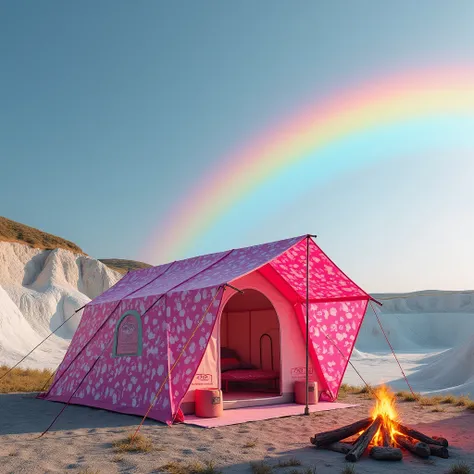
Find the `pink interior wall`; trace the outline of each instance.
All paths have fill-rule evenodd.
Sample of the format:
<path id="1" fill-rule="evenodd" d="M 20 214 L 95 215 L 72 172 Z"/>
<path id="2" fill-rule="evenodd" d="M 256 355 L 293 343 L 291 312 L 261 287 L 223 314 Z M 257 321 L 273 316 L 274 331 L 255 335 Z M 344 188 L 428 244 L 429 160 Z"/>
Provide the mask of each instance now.
<path id="1" fill-rule="evenodd" d="M 236 350 L 242 360 L 267 370 L 272 369 L 272 357 L 274 370 L 280 370 L 280 329 L 277 315 L 275 309 L 242 311 L 240 312 L 229 311 L 222 312 L 221 322 L 220 343 L 222 347 L 227 347 Z M 263 334 L 269 334 L 272 339 L 272 345 L 266 336 L 262 341 L 262 366 L 260 359 L 260 339 Z"/>
<path id="2" fill-rule="evenodd" d="M 281 354 L 281 389 L 282 393 L 293 393 L 294 381 L 305 379 L 305 346 L 303 336 L 293 307 L 285 297 L 265 278 L 257 271 L 243 277 L 237 279 L 231 282 L 233 286 L 245 290 L 251 289 L 256 290 L 264 294 L 266 298 L 270 301 L 278 318 L 279 323 L 281 348 L 279 347 Z M 223 297 L 221 304 L 223 308 L 235 293 L 233 290 L 226 290 Z M 317 381 L 317 377 L 310 360 L 310 380 Z M 257 348 L 257 357 L 259 357 L 258 352 Z M 275 368 L 277 371 L 277 364 Z"/>
<path id="3" fill-rule="evenodd" d="M 221 347 L 226 347 L 236 350 L 243 362 L 251 362 L 251 345 L 249 339 L 249 337 L 252 325 L 252 315 L 250 311 L 244 311 L 240 312 L 223 312 L 221 318 L 221 322 L 220 343 Z"/>

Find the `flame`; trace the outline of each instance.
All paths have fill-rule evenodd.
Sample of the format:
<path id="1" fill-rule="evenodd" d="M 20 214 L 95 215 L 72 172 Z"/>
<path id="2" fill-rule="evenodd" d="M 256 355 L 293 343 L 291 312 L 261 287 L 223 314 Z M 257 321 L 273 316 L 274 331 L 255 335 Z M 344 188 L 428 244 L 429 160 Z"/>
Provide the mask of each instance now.
<path id="1" fill-rule="evenodd" d="M 395 441 L 394 436 L 397 432 L 394 426 L 394 421 L 398 421 L 398 413 L 395 404 L 396 398 L 392 391 L 387 387 L 383 385 L 375 390 L 376 399 L 376 403 L 371 413 L 373 420 L 375 420 L 379 415 L 383 417 L 383 422 L 373 439 L 374 445 L 380 446 L 384 446 L 383 431 L 389 434 L 391 444 L 395 445 Z"/>

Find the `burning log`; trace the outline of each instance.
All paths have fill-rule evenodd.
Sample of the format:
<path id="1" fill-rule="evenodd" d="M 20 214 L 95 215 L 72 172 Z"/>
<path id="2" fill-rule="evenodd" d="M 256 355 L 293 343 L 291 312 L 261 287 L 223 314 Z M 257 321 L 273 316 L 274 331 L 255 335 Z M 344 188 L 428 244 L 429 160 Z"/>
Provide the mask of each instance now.
<path id="1" fill-rule="evenodd" d="M 422 458 L 427 458 L 431 455 L 443 458 L 448 458 L 448 441 L 444 438 L 437 436 L 430 437 L 418 431 L 407 427 L 396 421 L 399 416 L 395 406 L 395 396 L 385 387 L 383 386 L 377 390 L 376 404 L 372 412 L 372 417 L 364 419 L 343 427 L 317 434 L 310 439 L 312 444 L 319 448 L 335 451 L 344 454 L 347 461 L 356 462 L 370 446 L 370 455 L 373 459 L 382 460 L 401 460 L 403 455 L 402 448 Z"/>
<path id="2" fill-rule="evenodd" d="M 448 442 L 445 438 L 437 437 L 432 438 L 427 436 L 422 433 L 407 427 L 397 422 L 393 422 L 394 428 L 399 432 L 404 434 L 409 437 L 414 438 L 426 444 L 448 447 Z"/>
<path id="3" fill-rule="evenodd" d="M 366 429 L 373 422 L 371 417 L 358 421 L 350 425 L 345 426 L 334 430 L 315 434 L 314 438 L 310 438 L 311 443 L 318 447 L 329 445 L 331 444 L 349 437 L 361 431 Z"/>
<path id="4" fill-rule="evenodd" d="M 322 446 L 322 448 L 336 452 L 343 453 L 341 454 L 346 454 L 353 448 L 353 444 L 338 442 L 336 442 L 329 445 Z"/>
<path id="5" fill-rule="evenodd" d="M 389 447 L 373 446 L 370 452 L 370 457 L 379 460 L 386 460 L 397 461 L 402 460 L 402 452 L 400 448 Z"/>
<path id="6" fill-rule="evenodd" d="M 387 428 L 384 423 L 381 428 L 381 432 L 382 436 L 383 444 L 384 447 L 390 447 L 392 446 L 392 442 L 389 430 Z"/>
<path id="7" fill-rule="evenodd" d="M 383 417 L 378 416 L 373 422 L 360 436 L 353 446 L 350 452 L 346 454 L 345 459 L 351 462 L 356 462 L 362 455 L 367 448 L 370 442 L 380 427 L 383 421 Z"/>
<path id="8" fill-rule="evenodd" d="M 395 435 L 395 439 L 398 444 L 405 449 L 423 458 L 427 458 L 430 456 L 431 452 L 430 448 L 427 444 L 423 442 L 419 442 L 415 443 L 408 438 L 399 435 Z"/>
<path id="9" fill-rule="evenodd" d="M 439 446 L 429 445 L 431 455 L 447 459 L 449 458 L 449 453 L 447 448 L 443 446 Z"/>

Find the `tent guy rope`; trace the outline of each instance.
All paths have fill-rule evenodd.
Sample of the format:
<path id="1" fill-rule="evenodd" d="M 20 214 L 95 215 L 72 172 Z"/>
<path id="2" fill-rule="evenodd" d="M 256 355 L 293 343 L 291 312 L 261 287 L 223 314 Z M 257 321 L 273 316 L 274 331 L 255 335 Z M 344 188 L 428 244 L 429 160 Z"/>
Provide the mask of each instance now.
<path id="1" fill-rule="evenodd" d="M 39 347 L 48 339 L 54 334 L 65 324 L 76 314 L 87 306 L 87 304 L 76 310 L 67 318 L 53 331 L 47 336 L 39 343 L 28 353 L 19 361 L 2 375 L 0 379 L 1 380 L 5 377 L 20 364 L 27 358 Z M 49 382 L 50 378 L 48 381 Z"/>
<path id="2" fill-rule="evenodd" d="M 104 320 L 92 336 L 71 361 L 65 369 L 61 373 L 57 379 L 55 379 L 52 385 L 48 390 L 48 392 L 52 391 L 59 381 L 67 372 L 72 365 L 101 331 L 105 326 L 107 322 L 108 322 L 124 299 L 131 296 L 145 287 L 155 281 L 163 275 L 167 273 L 170 268 L 177 262 L 175 261 L 168 266 L 164 271 L 160 273 L 154 278 L 145 284 L 131 292 L 119 300 L 114 308 Z"/>
<path id="3" fill-rule="evenodd" d="M 370 303 L 371 307 L 374 313 L 378 323 L 386 340 L 397 363 L 401 371 L 402 375 L 406 382 L 412 394 L 415 398 L 417 400 L 419 400 L 419 398 L 415 393 L 412 388 L 402 367 L 397 356 L 396 355 L 395 351 L 387 336 L 385 331 L 382 325 L 379 317 L 374 307 L 370 301 Z"/>
<path id="4" fill-rule="evenodd" d="M 329 342 L 333 344 L 336 349 L 348 363 L 351 366 L 370 392 L 378 399 L 378 397 L 376 393 L 372 388 L 365 380 L 357 369 L 347 356 L 346 357 L 332 338 L 330 338 L 319 326 L 319 329 Z M 334 397 L 332 393 L 331 392 L 331 396 L 334 400 Z"/>

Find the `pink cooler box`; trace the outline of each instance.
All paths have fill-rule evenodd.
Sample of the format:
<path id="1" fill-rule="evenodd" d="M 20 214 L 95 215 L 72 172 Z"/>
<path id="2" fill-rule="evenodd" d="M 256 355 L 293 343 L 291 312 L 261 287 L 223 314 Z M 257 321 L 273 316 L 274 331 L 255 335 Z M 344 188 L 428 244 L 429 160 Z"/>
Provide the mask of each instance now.
<path id="1" fill-rule="evenodd" d="M 297 381 L 294 386 L 295 402 L 298 404 L 306 404 L 305 392 L 306 382 L 304 381 Z M 318 387 L 316 382 L 309 381 L 308 388 L 308 404 L 313 405 L 318 403 Z"/>
<path id="2" fill-rule="evenodd" d="M 199 417 L 207 418 L 211 418 L 218 417 L 222 416 L 223 408 L 222 394 L 221 390 L 217 389 L 195 389 L 195 415 Z"/>

